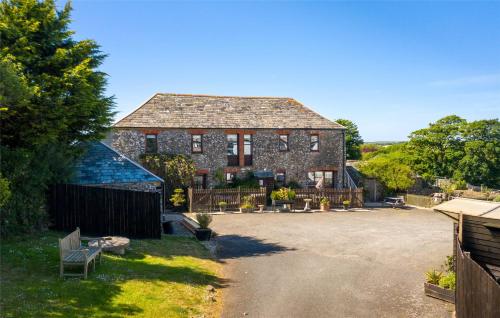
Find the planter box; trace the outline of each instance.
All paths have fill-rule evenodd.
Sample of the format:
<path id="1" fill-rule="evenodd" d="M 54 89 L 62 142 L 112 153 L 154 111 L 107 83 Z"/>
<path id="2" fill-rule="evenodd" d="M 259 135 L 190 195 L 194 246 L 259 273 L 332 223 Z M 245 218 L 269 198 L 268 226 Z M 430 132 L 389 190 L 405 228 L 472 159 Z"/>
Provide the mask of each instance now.
<path id="1" fill-rule="evenodd" d="M 200 241 L 209 241 L 212 235 L 212 230 L 210 229 L 195 229 L 195 234 L 196 238 Z"/>
<path id="2" fill-rule="evenodd" d="M 441 287 L 440 286 L 428 283 L 424 283 L 424 290 L 426 295 L 435 298 L 455 304 L 455 290 L 446 289 Z"/>

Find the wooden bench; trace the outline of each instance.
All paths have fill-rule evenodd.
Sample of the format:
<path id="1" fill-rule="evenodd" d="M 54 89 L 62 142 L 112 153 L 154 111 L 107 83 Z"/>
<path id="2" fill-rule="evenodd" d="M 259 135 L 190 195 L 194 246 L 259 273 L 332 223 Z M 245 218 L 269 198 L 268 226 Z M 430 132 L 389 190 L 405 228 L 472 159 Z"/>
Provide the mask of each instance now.
<path id="1" fill-rule="evenodd" d="M 102 238 L 81 237 L 79 227 L 76 230 L 62 239 L 59 239 L 60 265 L 60 277 L 69 276 L 83 276 L 85 280 L 87 277 L 88 267 L 90 263 L 93 263 L 93 269 L 95 270 L 96 259 L 99 257 L 99 262 L 101 262 L 102 254 Z M 65 266 L 80 266 L 83 265 L 83 274 L 64 273 Z M 82 240 L 91 241 L 97 241 L 98 243 L 96 247 L 88 247 L 82 246 Z"/>

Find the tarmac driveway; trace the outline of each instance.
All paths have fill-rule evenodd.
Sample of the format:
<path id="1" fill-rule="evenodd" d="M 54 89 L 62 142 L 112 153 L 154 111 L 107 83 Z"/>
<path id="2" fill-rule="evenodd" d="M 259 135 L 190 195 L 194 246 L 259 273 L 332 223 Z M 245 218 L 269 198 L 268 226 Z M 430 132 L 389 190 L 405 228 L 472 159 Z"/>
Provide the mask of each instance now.
<path id="1" fill-rule="evenodd" d="M 454 306 L 425 296 L 423 292 L 424 272 L 431 268 L 439 267 L 452 252 L 452 221 L 440 214 L 426 210 L 413 209 L 406 210 L 378 209 L 368 212 L 334 212 L 309 214 L 299 213 L 240 214 L 215 216 L 212 226 L 219 234 L 217 254 L 223 262 L 228 286 L 224 291 L 223 317 L 409 317 L 450 317 Z"/>

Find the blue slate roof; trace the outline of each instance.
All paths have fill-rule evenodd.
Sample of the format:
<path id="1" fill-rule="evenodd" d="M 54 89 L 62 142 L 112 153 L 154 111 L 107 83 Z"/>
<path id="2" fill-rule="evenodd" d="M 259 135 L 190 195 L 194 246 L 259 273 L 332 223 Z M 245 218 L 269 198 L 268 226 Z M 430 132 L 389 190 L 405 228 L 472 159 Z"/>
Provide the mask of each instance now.
<path id="1" fill-rule="evenodd" d="M 93 142 L 88 144 L 88 149 L 76 165 L 73 183 L 80 184 L 104 184 L 127 183 L 158 182 L 164 182 L 161 178 L 148 171 L 137 163 L 129 159 L 115 150 L 101 142 Z"/>

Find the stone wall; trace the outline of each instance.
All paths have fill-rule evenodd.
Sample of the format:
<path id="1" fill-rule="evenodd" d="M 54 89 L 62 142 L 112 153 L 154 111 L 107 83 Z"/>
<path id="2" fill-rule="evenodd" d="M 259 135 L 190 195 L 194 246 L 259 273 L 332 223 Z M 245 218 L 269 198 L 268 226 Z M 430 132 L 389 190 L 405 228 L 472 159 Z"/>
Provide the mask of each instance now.
<path id="1" fill-rule="evenodd" d="M 307 130 L 303 129 L 285 130 L 260 129 L 249 131 L 245 130 L 239 131 L 219 129 L 205 129 L 201 131 L 203 135 L 203 153 L 191 153 L 191 129 L 167 129 L 158 131 L 116 128 L 109 135 L 105 142 L 123 154 L 136 161 L 145 150 L 145 133 L 156 133 L 158 140 L 158 151 L 163 153 L 184 154 L 191 156 L 194 160 L 199 170 L 208 171 L 208 185 L 214 184 L 214 172 L 220 168 L 241 174 L 248 170 L 270 170 L 274 172 L 285 171 L 287 181 L 296 181 L 302 184 L 306 184 L 308 171 L 319 170 L 336 170 L 335 183 L 337 187 L 343 187 L 344 159 L 344 139 L 342 130 Z M 226 134 L 236 132 L 253 134 L 253 165 L 248 167 L 227 167 L 226 146 L 227 148 Z M 285 133 L 289 135 L 289 151 L 278 151 L 279 133 Z M 320 134 L 320 152 L 311 152 L 309 149 L 311 134 Z"/>

